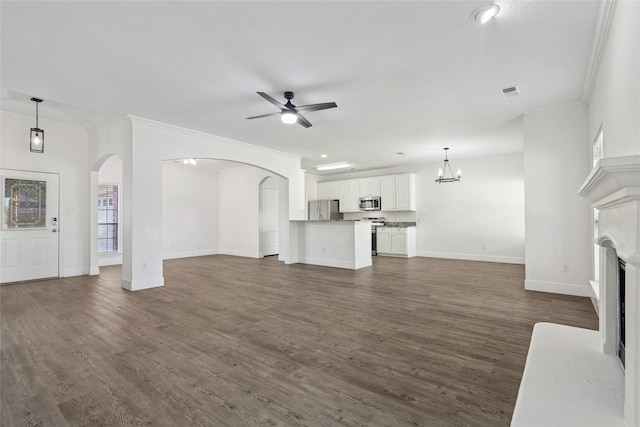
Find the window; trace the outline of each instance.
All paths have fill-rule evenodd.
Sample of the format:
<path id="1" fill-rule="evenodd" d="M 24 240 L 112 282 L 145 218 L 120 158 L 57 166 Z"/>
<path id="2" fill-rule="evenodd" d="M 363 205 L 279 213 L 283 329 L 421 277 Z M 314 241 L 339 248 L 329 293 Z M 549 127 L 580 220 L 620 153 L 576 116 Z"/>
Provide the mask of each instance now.
<path id="1" fill-rule="evenodd" d="M 42 181 L 6 178 L 4 182 L 4 214 L 3 229 L 46 228 L 46 181 Z"/>
<path id="2" fill-rule="evenodd" d="M 119 187 L 116 185 L 99 185 L 98 190 L 98 253 L 111 253 L 119 251 Z"/>

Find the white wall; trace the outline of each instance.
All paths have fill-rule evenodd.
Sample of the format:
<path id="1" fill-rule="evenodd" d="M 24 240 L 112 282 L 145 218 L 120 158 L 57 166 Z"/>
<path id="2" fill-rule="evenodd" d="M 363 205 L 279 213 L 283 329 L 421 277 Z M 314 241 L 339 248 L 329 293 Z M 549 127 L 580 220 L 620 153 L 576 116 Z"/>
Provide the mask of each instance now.
<path id="1" fill-rule="evenodd" d="M 89 274 L 89 236 L 87 232 L 89 225 L 89 211 L 88 198 L 89 186 L 87 178 L 89 174 L 88 160 L 88 134 L 85 128 L 73 125 L 47 120 L 46 109 L 41 108 L 39 118 L 40 127 L 45 131 L 44 154 L 30 153 L 28 144 L 30 129 L 34 124 L 34 118 L 5 112 L 0 113 L 1 124 L 0 129 L 0 168 L 56 173 L 60 174 L 60 229 L 62 266 L 60 273 L 62 277 Z"/>
<path id="2" fill-rule="evenodd" d="M 217 254 L 219 237 L 218 233 L 219 221 L 218 212 L 219 208 L 218 191 L 219 185 L 218 172 L 203 167 L 201 163 L 195 166 L 181 164 L 171 161 L 165 161 L 163 165 L 162 194 L 162 203 L 163 209 L 162 216 L 163 258 L 167 259 Z"/>
<path id="3" fill-rule="evenodd" d="M 576 103 L 546 108 L 526 113 L 524 117 L 525 203 L 525 220 L 526 252 L 525 289 L 585 296 L 590 295 L 589 287 L 591 251 L 591 210 L 588 202 L 576 193 L 591 169 L 591 144 L 588 134 L 588 109 L 583 103 Z"/>
<path id="4" fill-rule="evenodd" d="M 512 263 L 524 263 L 524 185 L 523 152 L 502 155 L 460 160 L 450 159 L 453 168 L 462 170 L 462 182 L 438 184 L 434 181 L 441 163 L 423 165 L 418 172 L 416 181 L 417 201 L 417 255 L 422 256 Z"/>
<path id="5" fill-rule="evenodd" d="M 602 55 L 594 89 L 589 104 L 589 135 L 591 143 L 595 138 L 598 130 L 602 124 L 604 131 L 604 157 L 610 157 L 640 154 L 640 1 L 617 1 L 605 49 Z"/>
<path id="6" fill-rule="evenodd" d="M 238 167 L 221 170 L 219 174 L 220 236 L 219 253 L 256 258 L 260 256 L 260 183 L 267 177 L 280 178 L 264 169 L 244 165 Z M 278 181 L 279 190 L 286 186 L 286 181 L 282 182 Z M 288 207 L 281 205 L 279 210 L 286 212 Z M 286 224 L 281 224 L 280 229 L 286 228 Z"/>
<path id="7" fill-rule="evenodd" d="M 463 180 L 459 183 L 436 184 L 435 179 L 438 168 L 442 166 L 441 162 L 416 166 L 399 167 L 373 171 L 346 173 L 320 177 L 320 182 L 408 172 L 416 172 L 416 212 L 362 212 L 345 214 L 344 219 L 354 219 L 384 216 L 387 222 L 417 222 L 417 256 L 513 263 L 524 263 L 524 179 L 523 152 L 461 160 L 451 159 L 454 168 L 463 170 Z"/>
<path id="8" fill-rule="evenodd" d="M 300 168 L 300 157 L 262 148 L 186 129 L 137 118 L 130 118 L 131 124 L 131 169 L 128 176 L 126 162 L 123 158 L 124 176 L 124 196 L 123 200 L 125 217 L 131 227 L 129 234 L 125 228 L 125 251 L 128 244 L 131 249 L 130 256 L 124 253 L 122 286 L 130 290 L 138 290 L 164 285 L 163 271 L 162 212 L 162 165 L 164 160 L 182 158 L 219 159 L 235 161 L 256 165 L 288 178 L 289 192 L 289 200 L 286 210 L 292 219 L 302 218 L 304 214 L 304 173 Z M 223 243 L 221 239 L 220 250 Z"/>

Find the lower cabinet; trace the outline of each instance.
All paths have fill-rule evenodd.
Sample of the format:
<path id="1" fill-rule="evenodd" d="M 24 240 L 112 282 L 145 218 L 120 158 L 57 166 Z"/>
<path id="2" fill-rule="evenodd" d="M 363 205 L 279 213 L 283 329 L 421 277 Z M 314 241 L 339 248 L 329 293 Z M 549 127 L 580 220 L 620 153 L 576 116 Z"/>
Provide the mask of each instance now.
<path id="1" fill-rule="evenodd" d="M 378 255 L 386 256 L 413 257 L 416 255 L 416 227 L 378 227 L 376 231 L 377 241 L 377 251 Z"/>

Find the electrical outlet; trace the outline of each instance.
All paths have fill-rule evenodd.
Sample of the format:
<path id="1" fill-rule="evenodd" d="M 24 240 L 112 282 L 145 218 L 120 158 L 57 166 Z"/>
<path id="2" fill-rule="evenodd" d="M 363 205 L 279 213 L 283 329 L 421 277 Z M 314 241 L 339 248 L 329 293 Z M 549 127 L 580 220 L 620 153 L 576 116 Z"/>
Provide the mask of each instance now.
<path id="1" fill-rule="evenodd" d="M 484 244 L 482 244 L 481 248 L 482 250 L 486 250 L 486 245 Z"/>
<path id="2" fill-rule="evenodd" d="M 565 264 L 564 266 L 563 264 L 563 271 L 564 273 L 568 273 L 570 270 L 569 266 Z"/>
<path id="3" fill-rule="evenodd" d="M 142 270 L 146 270 L 147 269 L 147 265 L 146 262 L 143 261 L 141 264 L 141 268 Z"/>

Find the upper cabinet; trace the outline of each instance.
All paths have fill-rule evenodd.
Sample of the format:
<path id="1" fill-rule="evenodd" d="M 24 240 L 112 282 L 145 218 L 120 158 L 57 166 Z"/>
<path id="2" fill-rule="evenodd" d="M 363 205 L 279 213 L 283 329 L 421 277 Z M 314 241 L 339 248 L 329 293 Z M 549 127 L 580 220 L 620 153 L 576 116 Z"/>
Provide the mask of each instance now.
<path id="1" fill-rule="evenodd" d="M 339 181 L 339 202 L 340 200 L 339 206 L 340 212 L 356 212 L 360 211 L 359 206 L 359 180 L 351 180 Z"/>
<path id="2" fill-rule="evenodd" d="M 381 202 L 383 211 L 415 211 L 415 174 L 410 173 L 406 174 L 402 174 L 385 176 L 381 177 Z"/>
<path id="3" fill-rule="evenodd" d="M 381 177 L 371 177 L 369 178 L 362 178 L 358 180 L 359 184 L 359 197 L 377 196 L 377 197 L 381 196 Z"/>
<path id="4" fill-rule="evenodd" d="M 359 197 L 376 196 L 381 197 L 382 211 L 415 211 L 415 174 L 411 173 L 402 174 L 336 181 L 322 182 L 317 184 L 317 191 L 318 199 L 329 199 L 340 200 L 340 212 L 359 212 Z"/>
<path id="5" fill-rule="evenodd" d="M 322 182 L 317 184 L 317 199 L 321 200 L 325 199 L 336 200 L 340 199 L 340 181 L 332 181 L 330 182 Z"/>

